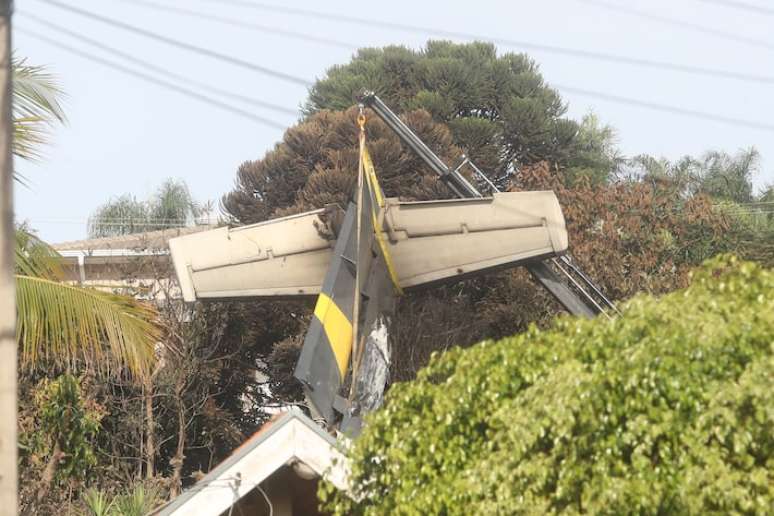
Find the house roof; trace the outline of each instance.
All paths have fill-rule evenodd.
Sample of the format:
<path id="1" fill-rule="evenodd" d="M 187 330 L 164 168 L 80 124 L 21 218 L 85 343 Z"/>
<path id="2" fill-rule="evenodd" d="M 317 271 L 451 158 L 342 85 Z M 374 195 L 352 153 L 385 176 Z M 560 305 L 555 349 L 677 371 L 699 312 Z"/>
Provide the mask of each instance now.
<path id="1" fill-rule="evenodd" d="M 194 226 L 164 229 L 162 230 L 109 237 L 71 241 L 54 244 L 53 248 L 58 251 L 81 251 L 123 249 L 166 249 L 169 239 L 215 228 L 215 225 L 202 224 Z"/>
<path id="2" fill-rule="evenodd" d="M 286 465 L 300 461 L 320 477 L 324 476 L 343 491 L 347 488 L 347 474 L 346 461 L 335 438 L 327 433 L 309 418 L 295 408 L 286 412 L 276 415 L 207 475 L 157 512 L 158 516 L 186 515 L 197 516 L 211 516 L 220 514 L 276 471 Z"/>

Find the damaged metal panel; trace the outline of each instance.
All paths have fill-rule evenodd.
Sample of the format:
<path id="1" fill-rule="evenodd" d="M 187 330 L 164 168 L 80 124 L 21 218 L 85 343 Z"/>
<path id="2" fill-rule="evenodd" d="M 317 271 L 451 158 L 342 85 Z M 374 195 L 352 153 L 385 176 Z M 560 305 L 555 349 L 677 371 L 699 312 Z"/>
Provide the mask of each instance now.
<path id="1" fill-rule="evenodd" d="M 557 199 L 552 191 L 535 192 L 499 193 L 490 198 L 403 203 L 388 199 L 384 224 L 390 238 L 390 249 L 402 287 L 407 289 L 445 280 L 451 278 L 455 280 L 496 268 L 514 266 L 527 261 L 563 253 L 568 248 L 568 238 L 564 219 Z"/>
<path id="2" fill-rule="evenodd" d="M 343 433 L 351 435 L 359 434 L 363 415 L 381 406 L 389 377 L 391 358 L 392 321 L 395 315 L 396 303 L 396 288 L 390 276 L 382 249 L 376 241 L 373 230 L 367 232 L 368 238 L 364 239 L 363 246 L 368 251 L 357 265 L 364 278 L 360 292 L 360 304 L 358 327 L 358 352 L 353 358 L 351 385 L 348 402 L 342 411 L 343 418 L 340 428 Z"/>
<path id="3" fill-rule="evenodd" d="M 414 288 L 425 284 L 483 272 L 493 268 L 512 266 L 565 252 L 567 248 L 567 231 L 558 201 L 552 192 L 497 193 L 490 198 L 404 203 L 388 198 L 383 214 L 383 230 L 389 238 L 388 247 L 402 288 Z M 332 256 L 332 230 L 323 209 L 257 224 L 232 229 L 222 228 L 169 240 L 172 257 L 185 300 L 310 295 L 318 295 Z"/>
<path id="4" fill-rule="evenodd" d="M 169 240 L 169 248 L 185 301 L 191 302 L 197 299 L 317 295 L 331 259 L 333 232 L 326 216 L 329 209 L 321 209 L 252 225 L 235 228 L 225 227 L 176 238 Z"/>
<path id="5" fill-rule="evenodd" d="M 338 394 L 348 370 L 353 340 L 353 313 L 356 269 L 355 262 L 357 250 L 356 243 L 357 238 L 355 225 L 356 213 L 356 204 L 350 204 L 348 208 L 333 251 L 330 265 L 326 274 L 304 342 L 294 375 L 302 383 L 308 400 L 314 409 L 331 425 L 339 418 L 334 410 Z"/>

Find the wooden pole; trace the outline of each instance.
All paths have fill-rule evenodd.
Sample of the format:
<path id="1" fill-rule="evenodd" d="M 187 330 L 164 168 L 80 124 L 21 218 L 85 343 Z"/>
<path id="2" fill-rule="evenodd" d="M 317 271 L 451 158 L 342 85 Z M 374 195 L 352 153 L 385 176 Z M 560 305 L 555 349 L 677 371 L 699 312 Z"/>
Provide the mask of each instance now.
<path id="1" fill-rule="evenodd" d="M 9 515 L 17 513 L 17 494 L 18 490 L 17 467 L 17 344 L 15 326 L 16 319 L 14 265 L 14 244 L 15 238 L 13 200 L 13 164 L 11 147 L 13 134 L 12 113 L 11 19 L 13 0 L 0 0 L 0 117 L 0 205 L 0 513 Z"/>

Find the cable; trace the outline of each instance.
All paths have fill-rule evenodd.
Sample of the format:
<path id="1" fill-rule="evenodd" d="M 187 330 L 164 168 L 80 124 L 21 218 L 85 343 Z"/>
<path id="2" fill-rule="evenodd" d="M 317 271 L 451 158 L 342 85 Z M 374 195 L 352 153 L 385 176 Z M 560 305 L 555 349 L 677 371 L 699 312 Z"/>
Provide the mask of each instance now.
<path id="1" fill-rule="evenodd" d="M 272 33 L 292 38 L 339 47 L 351 50 L 357 50 L 359 47 L 350 43 L 334 39 L 314 36 L 310 34 L 286 30 L 275 27 L 219 16 L 174 6 L 169 6 L 145 0 L 117 0 L 127 3 L 187 16 L 195 17 L 209 21 L 213 21 L 232 26 L 260 32 Z"/>
<path id="2" fill-rule="evenodd" d="M 269 516 L 273 516 L 273 505 L 265 491 L 261 487 L 260 485 L 256 485 L 256 488 L 260 491 L 264 498 L 268 506 L 269 510 Z"/>
<path id="3" fill-rule="evenodd" d="M 774 76 L 750 74 L 647 59 L 548 45 L 539 44 L 497 37 L 490 37 L 471 33 L 432 28 L 330 13 L 319 11 L 268 4 L 244 0 L 204 0 L 211 2 L 282 13 L 296 16 L 309 17 L 317 20 L 322 19 L 351 24 L 376 26 L 388 29 L 425 35 L 432 34 L 439 36 L 458 39 L 488 41 L 503 46 L 563 55 L 587 59 L 599 60 L 629 65 L 668 70 L 693 74 L 769 84 L 774 83 Z M 54 0 L 39 0 L 43 1 L 56 1 Z"/>
<path id="4" fill-rule="evenodd" d="M 188 89 L 175 84 L 132 69 L 83 51 L 60 42 L 39 33 L 16 26 L 16 30 L 29 36 L 46 42 L 59 49 L 65 50 L 83 58 L 147 81 L 175 91 L 205 103 L 244 117 L 258 123 L 278 129 L 286 130 L 286 125 L 264 118 Z"/>
<path id="5" fill-rule="evenodd" d="M 250 62 L 171 38 L 107 17 L 93 13 L 61 2 L 57 0 L 37 0 L 39 1 L 82 16 L 128 31 L 180 48 L 231 64 L 282 80 L 305 86 L 312 86 L 312 82 L 296 76 L 275 70 Z"/>
<path id="6" fill-rule="evenodd" d="M 16 14 L 29 18 L 47 27 L 122 58 L 153 71 L 167 76 L 184 84 L 190 84 L 209 92 L 243 102 L 280 112 L 296 116 L 298 115 L 298 111 L 250 97 L 230 92 L 169 71 L 163 67 L 152 64 L 142 59 L 137 58 L 130 54 L 106 45 L 102 42 L 82 35 L 27 12 L 17 10 Z"/>
<path id="7" fill-rule="evenodd" d="M 638 106 L 669 113 L 690 116 L 740 126 L 770 131 L 774 130 L 773 125 L 718 115 L 666 105 L 577 88 L 566 86 L 559 86 L 559 88 L 575 94 L 591 97 L 613 102 Z M 285 127 L 277 123 L 252 114 L 173 84 L 162 81 L 150 76 L 133 71 L 116 64 L 59 43 L 39 34 L 35 34 L 34 36 L 86 58 L 140 77 L 160 85 L 168 87 L 186 95 L 217 105 L 222 108 L 237 113 L 273 127 Z M 99 19 L 103 17 L 61 4 L 56 0 L 38 0 L 46 3 L 50 3 L 80 12 L 87 16 L 93 16 Z M 242 0 L 207 0 L 221 2 L 226 1 L 242 3 Z M 136 30 L 143 34 L 145 30 L 133 28 L 128 30 Z M 298 9 L 282 8 L 282 10 L 298 11 Z M 166 38 L 154 34 L 153 37 Z M 248 5 L 254 6 L 259 4 L 248 3 Z M 115 23 L 108 19 L 107 23 Z M 122 22 L 115 22 L 122 26 Z M 774 78 L 770 79 L 774 82 Z"/>
<path id="8" fill-rule="evenodd" d="M 588 90 L 568 86 L 558 85 L 554 83 L 553 85 L 561 90 L 567 91 L 575 94 L 612 102 L 642 107 L 654 110 L 709 120 L 744 127 L 769 131 L 774 131 L 774 125 L 752 121 L 705 112 L 687 109 L 681 107 L 662 104 Z"/>
<path id="9" fill-rule="evenodd" d="M 739 42 L 770 49 L 774 49 L 774 43 L 767 42 L 759 39 L 746 37 L 733 33 L 720 30 L 694 23 L 662 16 L 631 8 L 620 4 L 609 2 L 605 0 L 579 0 L 580 2 L 596 6 L 597 7 L 614 11 L 649 20 L 680 27 L 715 36 Z"/>
<path id="10" fill-rule="evenodd" d="M 702 0 L 705 2 L 714 3 L 728 7 L 736 8 L 740 9 L 747 10 L 760 14 L 769 15 L 774 15 L 774 9 L 750 4 L 744 2 L 732 0 Z"/>

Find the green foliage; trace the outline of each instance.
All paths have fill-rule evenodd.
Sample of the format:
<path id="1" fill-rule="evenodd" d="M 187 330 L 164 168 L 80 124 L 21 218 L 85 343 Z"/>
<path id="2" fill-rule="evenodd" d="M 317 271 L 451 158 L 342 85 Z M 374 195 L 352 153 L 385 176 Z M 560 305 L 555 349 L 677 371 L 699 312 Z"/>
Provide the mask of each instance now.
<path id="1" fill-rule="evenodd" d="M 731 204 L 723 204 L 716 209 L 726 214 L 732 220 L 733 228 L 729 233 L 728 237 L 733 243 L 739 256 L 758 263 L 770 268 L 774 267 L 774 213 L 771 208 L 764 205 L 750 205 L 746 206 Z"/>
<path id="2" fill-rule="evenodd" d="M 579 140 L 578 134 L 582 127 L 574 121 L 564 118 L 566 107 L 558 92 L 545 83 L 535 62 L 524 54 L 505 53 L 498 56 L 495 45 L 482 42 L 459 44 L 446 41 L 429 41 L 424 49 L 417 51 L 399 46 L 363 49 L 357 53 L 350 63 L 329 69 L 326 77 L 318 81 L 311 89 L 306 109 L 308 115 L 324 110 L 344 110 L 355 104 L 357 95 L 364 89 L 375 91 L 398 114 L 420 109 L 428 111 L 436 122 L 447 123 L 455 143 L 496 181 L 506 177 L 516 168 L 543 160 L 562 165 L 610 167 L 603 155 L 592 157 L 591 152 L 605 152 L 589 144 L 588 138 L 608 135 L 592 135 L 589 131 Z M 578 152 L 586 153 L 581 162 L 574 165 L 572 161 Z M 594 175 L 607 176 L 612 170 L 595 170 Z"/>
<path id="3" fill-rule="evenodd" d="M 111 498 L 107 493 L 92 488 L 84 493 L 83 499 L 86 509 L 85 516 L 144 516 L 148 514 L 157 506 L 161 499 L 158 489 L 152 487 L 148 488 L 141 484 L 137 485 Z"/>
<path id="4" fill-rule="evenodd" d="M 64 123 L 66 118 L 60 103 L 63 93 L 55 77 L 48 73 L 43 67 L 28 65 L 25 59 L 14 58 L 12 62 L 13 100 L 13 123 L 14 127 L 13 150 L 14 155 L 24 159 L 33 160 L 41 158 L 41 147 L 47 143 L 48 132 L 55 123 Z M 16 180 L 22 179 L 16 174 Z"/>
<path id="5" fill-rule="evenodd" d="M 15 236 L 15 251 L 17 322 L 16 326 L 22 365 L 33 367 L 48 359 L 55 363 L 71 363 L 83 359 L 90 363 L 97 362 L 101 366 L 123 364 L 136 373 L 144 371 L 155 360 L 154 350 L 160 332 L 155 307 L 130 297 L 65 283 L 66 276 L 61 265 L 61 256 L 51 247 L 24 228 L 17 228 Z"/>
<path id="6" fill-rule="evenodd" d="M 112 506 L 112 502 L 109 497 L 105 492 L 92 488 L 84 492 L 83 501 L 87 508 L 86 514 L 90 516 L 109 516 Z"/>
<path id="7" fill-rule="evenodd" d="M 112 199 L 101 206 L 90 216 L 88 223 L 88 233 L 90 238 L 117 236 L 164 229 L 171 227 L 182 227 L 193 223 L 195 219 L 207 210 L 195 202 L 185 182 L 173 179 L 167 179 L 148 201 L 140 201 L 128 194 Z"/>
<path id="8" fill-rule="evenodd" d="M 90 238 L 95 238 L 143 232 L 155 229 L 148 224 L 149 218 L 148 208 L 146 204 L 136 199 L 130 195 L 126 194 L 109 201 L 101 206 L 89 217 L 88 226 L 88 233 Z"/>
<path id="9" fill-rule="evenodd" d="M 147 489 L 141 484 L 129 491 L 114 498 L 113 503 L 116 509 L 111 513 L 116 516 L 144 516 L 152 510 L 160 499 L 158 491 L 152 488 Z"/>
<path id="10" fill-rule="evenodd" d="M 631 172 L 647 181 L 669 184 L 685 195 L 704 194 L 718 201 L 733 203 L 748 203 L 754 200 L 752 178 L 759 171 L 760 155 L 756 149 L 749 148 L 732 155 L 722 151 L 709 151 L 698 157 L 685 156 L 673 162 L 663 158 L 658 159 L 648 155 L 639 155 L 630 159 L 627 164 Z"/>
<path id="11" fill-rule="evenodd" d="M 320 497 L 329 500 L 328 508 L 338 514 L 730 514 L 766 514 L 774 504 L 774 293 L 774 272 L 725 256 L 711 260 L 695 273 L 688 288 L 659 298 L 637 296 L 623 307 L 624 315 L 614 321 L 561 318 L 548 331 L 532 327 L 526 333 L 497 342 L 487 341 L 466 350 L 456 349 L 435 357 L 413 382 L 394 385 L 388 394 L 386 407 L 371 416 L 364 432 L 351 451 L 353 499 L 324 485 Z"/>
<path id="12" fill-rule="evenodd" d="M 703 156 L 702 163 L 701 191 L 715 198 L 741 203 L 751 202 L 753 198 L 752 176 L 759 170 L 760 154 L 753 147 L 739 152 L 735 157 L 718 151 L 709 152 Z"/>
<path id="13" fill-rule="evenodd" d="M 61 266 L 61 257 L 58 252 L 31 232 L 25 227 L 16 228 L 14 247 L 14 266 L 16 274 L 51 279 L 61 279 L 65 276 Z"/>
<path id="14" fill-rule="evenodd" d="M 202 209 L 194 200 L 185 182 L 172 179 L 167 179 L 159 188 L 148 204 L 150 221 L 151 220 L 157 223 L 175 223 L 183 225 L 190 223 L 201 214 Z"/>
<path id="15" fill-rule="evenodd" d="M 16 287 L 17 321 L 16 325 L 18 338 L 21 348 L 21 362 L 27 366 L 34 366 L 45 359 L 61 363 L 75 363 L 79 358 L 103 368 L 118 364 L 124 365 L 135 374 L 145 372 L 155 359 L 155 348 L 160 332 L 157 320 L 157 311 L 153 306 L 130 297 L 90 288 L 81 287 L 45 278 L 17 275 L 15 279 Z"/>
<path id="16" fill-rule="evenodd" d="M 574 152 L 568 160 L 567 179 L 568 184 L 574 184 L 583 179 L 594 185 L 599 185 L 608 182 L 614 174 L 620 170 L 625 161 L 617 147 L 617 138 L 615 130 L 610 125 L 603 125 L 595 114 L 591 113 L 583 117 L 574 144 Z"/>
<path id="17" fill-rule="evenodd" d="M 21 435 L 22 447 L 28 451 L 33 461 L 56 461 L 55 480 L 60 482 L 70 480 L 83 480 L 88 476 L 89 470 L 97 463 L 93 442 L 98 432 L 103 414 L 99 407 L 92 403 L 86 403 L 82 395 L 79 379 L 70 374 L 64 374 L 53 380 L 43 379 L 35 390 L 33 400 L 35 407 L 34 422 L 29 431 Z"/>

